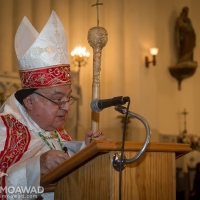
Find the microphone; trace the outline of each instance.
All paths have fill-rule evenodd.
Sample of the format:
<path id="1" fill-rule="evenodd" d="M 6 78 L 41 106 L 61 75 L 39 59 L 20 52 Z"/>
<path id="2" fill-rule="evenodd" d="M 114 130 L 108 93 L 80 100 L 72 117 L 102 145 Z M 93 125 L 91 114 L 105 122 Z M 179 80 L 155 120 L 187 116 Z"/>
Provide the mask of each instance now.
<path id="1" fill-rule="evenodd" d="M 91 109 L 95 112 L 99 112 L 103 110 L 105 108 L 118 105 L 122 105 L 131 100 L 130 99 L 129 97 L 117 96 L 119 97 L 115 97 L 111 99 L 106 99 L 102 100 L 96 99 L 93 100 L 90 105 Z"/>

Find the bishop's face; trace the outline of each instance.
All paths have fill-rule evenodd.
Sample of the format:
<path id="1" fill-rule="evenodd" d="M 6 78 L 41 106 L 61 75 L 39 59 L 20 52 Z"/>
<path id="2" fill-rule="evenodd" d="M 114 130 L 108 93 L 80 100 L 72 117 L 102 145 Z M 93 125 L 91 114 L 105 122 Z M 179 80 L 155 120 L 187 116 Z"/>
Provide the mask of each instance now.
<path id="1" fill-rule="evenodd" d="M 52 131 L 63 126 L 65 121 L 67 117 L 68 112 L 70 108 L 70 102 L 67 102 L 72 99 L 71 94 L 71 85 L 61 85 L 63 86 L 58 86 L 46 88 L 41 88 L 37 90 L 31 95 L 27 97 L 24 101 L 28 113 L 35 122 L 43 129 L 48 131 Z"/>

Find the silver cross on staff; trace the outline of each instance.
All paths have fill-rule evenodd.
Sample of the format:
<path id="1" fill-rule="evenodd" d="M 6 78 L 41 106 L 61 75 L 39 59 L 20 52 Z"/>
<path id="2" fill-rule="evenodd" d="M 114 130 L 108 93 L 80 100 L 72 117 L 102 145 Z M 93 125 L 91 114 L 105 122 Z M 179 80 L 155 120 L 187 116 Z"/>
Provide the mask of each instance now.
<path id="1" fill-rule="evenodd" d="M 97 10 L 97 28 L 99 25 L 99 16 L 98 7 L 99 5 L 103 5 L 103 3 L 98 3 L 98 0 L 97 1 L 97 3 L 92 5 L 93 6 L 91 7 L 96 6 Z"/>

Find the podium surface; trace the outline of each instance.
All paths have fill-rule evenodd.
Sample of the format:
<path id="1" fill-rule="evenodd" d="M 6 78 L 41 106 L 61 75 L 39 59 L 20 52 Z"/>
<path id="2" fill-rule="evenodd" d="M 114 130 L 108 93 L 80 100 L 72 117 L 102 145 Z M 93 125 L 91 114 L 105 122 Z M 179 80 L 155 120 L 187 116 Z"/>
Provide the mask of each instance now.
<path id="1" fill-rule="evenodd" d="M 41 178 L 41 185 L 46 186 L 50 184 L 56 183 L 55 190 L 55 199 L 60 200 L 65 199 L 70 200 L 103 200 L 119 200 L 119 172 L 114 169 L 112 165 L 112 158 L 116 152 L 121 152 L 121 148 L 122 144 L 121 141 L 94 141 L 62 164 Z M 170 143 L 149 143 L 145 153 L 135 162 L 126 166 L 122 173 L 122 199 L 127 200 L 176 200 L 176 184 L 175 163 L 175 159 L 178 158 L 191 151 L 189 144 Z M 133 158 L 142 147 L 142 143 L 129 142 L 125 142 L 125 151 L 124 153 L 127 159 Z"/>

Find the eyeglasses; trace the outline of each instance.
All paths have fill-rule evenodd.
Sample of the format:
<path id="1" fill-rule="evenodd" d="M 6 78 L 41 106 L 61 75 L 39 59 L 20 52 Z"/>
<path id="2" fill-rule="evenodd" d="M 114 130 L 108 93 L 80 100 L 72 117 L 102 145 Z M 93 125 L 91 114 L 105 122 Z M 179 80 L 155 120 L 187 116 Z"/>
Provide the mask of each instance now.
<path id="1" fill-rule="evenodd" d="M 50 99 L 39 93 L 35 92 L 32 92 L 36 94 L 37 94 L 42 97 L 50 101 L 55 104 L 60 108 L 58 109 L 62 109 L 67 102 L 71 105 L 72 104 L 76 101 L 76 98 L 72 97 L 74 96 L 69 96 L 67 101 L 64 101 L 56 102 Z"/>

